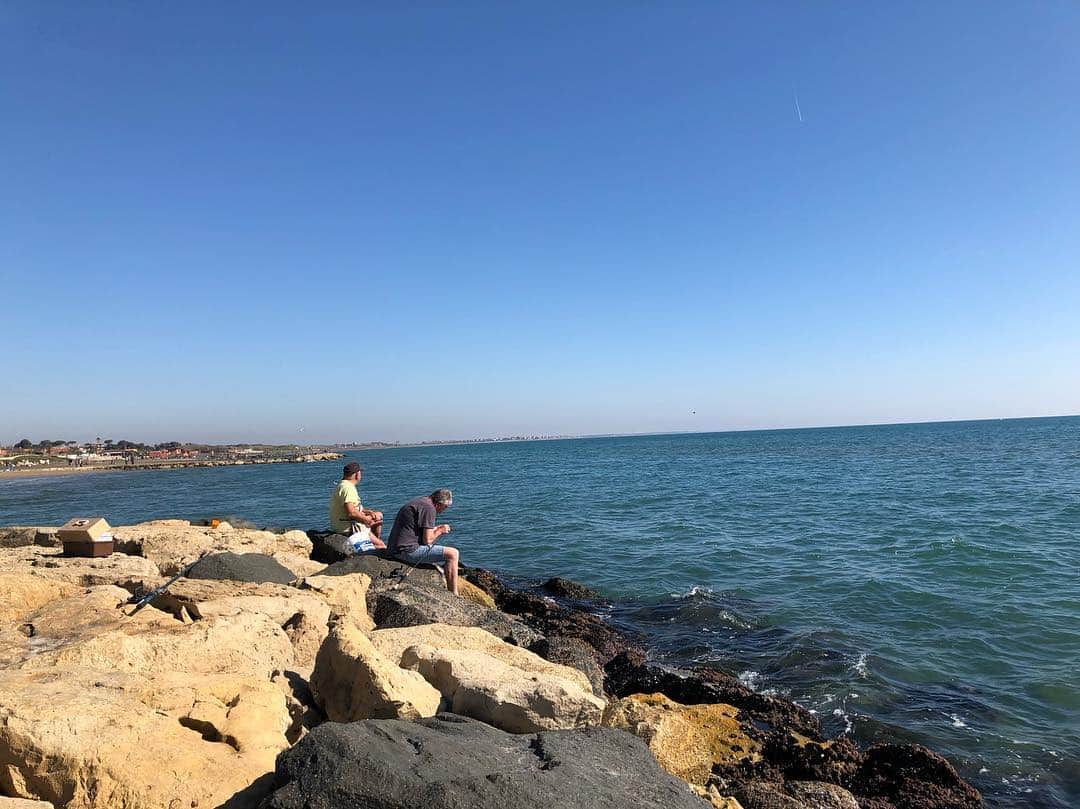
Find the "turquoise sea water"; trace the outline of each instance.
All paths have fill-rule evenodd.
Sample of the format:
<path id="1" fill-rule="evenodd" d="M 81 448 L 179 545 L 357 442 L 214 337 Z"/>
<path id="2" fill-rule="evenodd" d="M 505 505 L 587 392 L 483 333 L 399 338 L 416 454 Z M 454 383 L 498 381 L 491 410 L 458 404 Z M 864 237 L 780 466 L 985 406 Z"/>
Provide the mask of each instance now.
<path id="1" fill-rule="evenodd" d="M 790 698 L 818 712 L 829 731 L 852 733 L 858 741 L 919 741 L 946 755 L 995 807 L 1080 807 L 1080 417 L 1062 418 L 423 447 L 359 452 L 366 473 L 361 489 L 366 504 L 391 513 L 406 499 L 444 485 L 455 489 L 455 505 L 446 515 L 465 561 L 524 578 L 562 575 L 598 588 L 613 600 L 608 619 L 647 635 L 658 655 L 673 662 L 712 664 L 738 675 L 750 686 Z M 336 463 L 98 474 L 0 481 L 0 524 L 57 524 L 78 513 L 102 513 L 113 525 L 163 517 L 241 516 L 260 526 L 315 527 L 325 524 L 326 499 L 340 472 Z"/>

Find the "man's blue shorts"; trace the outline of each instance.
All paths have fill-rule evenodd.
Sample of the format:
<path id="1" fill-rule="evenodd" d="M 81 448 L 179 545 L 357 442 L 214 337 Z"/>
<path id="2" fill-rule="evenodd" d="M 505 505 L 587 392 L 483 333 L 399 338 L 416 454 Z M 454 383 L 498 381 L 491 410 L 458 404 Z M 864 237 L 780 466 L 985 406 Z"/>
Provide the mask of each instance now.
<path id="1" fill-rule="evenodd" d="M 394 558 L 413 565 L 420 564 L 428 564 L 437 565 L 445 563 L 445 555 L 446 551 L 445 547 L 438 545 L 431 545 L 427 546 L 420 546 L 408 552 L 396 554 Z"/>

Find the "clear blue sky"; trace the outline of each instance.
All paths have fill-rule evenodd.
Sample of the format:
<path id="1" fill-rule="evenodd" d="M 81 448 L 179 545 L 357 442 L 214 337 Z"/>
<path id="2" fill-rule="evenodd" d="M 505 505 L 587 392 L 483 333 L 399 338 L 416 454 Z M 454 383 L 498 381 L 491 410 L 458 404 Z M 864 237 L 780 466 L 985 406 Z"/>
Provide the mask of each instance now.
<path id="1" fill-rule="evenodd" d="M 719 429 L 1079 413 L 1080 395 L 1080 4 L 1074 2 L 866 3 L 495 3 L 367 4 L 2 2 L 0 6 L 0 440 L 103 436 L 138 440 L 313 441 Z"/>

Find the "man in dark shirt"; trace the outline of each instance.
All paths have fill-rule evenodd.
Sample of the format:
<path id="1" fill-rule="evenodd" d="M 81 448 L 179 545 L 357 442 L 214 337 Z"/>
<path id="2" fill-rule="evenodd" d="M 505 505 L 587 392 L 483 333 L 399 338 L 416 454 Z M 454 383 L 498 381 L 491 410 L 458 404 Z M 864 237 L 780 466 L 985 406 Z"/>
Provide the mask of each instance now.
<path id="1" fill-rule="evenodd" d="M 458 569 L 459 553 L 456 548 L 433 544 L 441 537 L 451 532 L 451 526 L 447 524 L 435 525 L 435 518 L 452 505 L 452 492 L 447 489 L 438 489 L 429 496 L 415 498 L 400 508 L 395 518 L 387 544 L 390 554 L 399 560 L 412 564 L 443 564 L 446 576 L 447 590 L 458 595 Z"/>

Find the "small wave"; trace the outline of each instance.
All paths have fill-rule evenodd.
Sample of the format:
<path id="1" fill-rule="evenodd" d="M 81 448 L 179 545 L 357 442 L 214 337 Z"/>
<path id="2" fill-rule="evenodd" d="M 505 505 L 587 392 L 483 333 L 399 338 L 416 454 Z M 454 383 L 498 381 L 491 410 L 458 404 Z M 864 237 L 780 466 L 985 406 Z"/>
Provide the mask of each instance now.
<path id="1" fill-rule="evenodd" d="M 845 725 L 843 733 L 847 735 L 852 733 L 854 726 L 852 717 L 839 708 L 833 709 L 833 716 L 842 719 Z"/>
<path id="2" fill-rule="evenodd" d="M 967 726 L 966 722 L 963 721 L 958 714 L 949 714 L 948 716 L 951 720 L 952 727 L 957 728 L 966 728 Z"/>
<path id="3" fill-rule="evenodd" d="M 672 593 L 671 598 L 677 600 L 684 600 L 707 597 L 713 594 L 712 589 L 699 585 L 694 585 L 687 591 L 683 593 Z"/>

